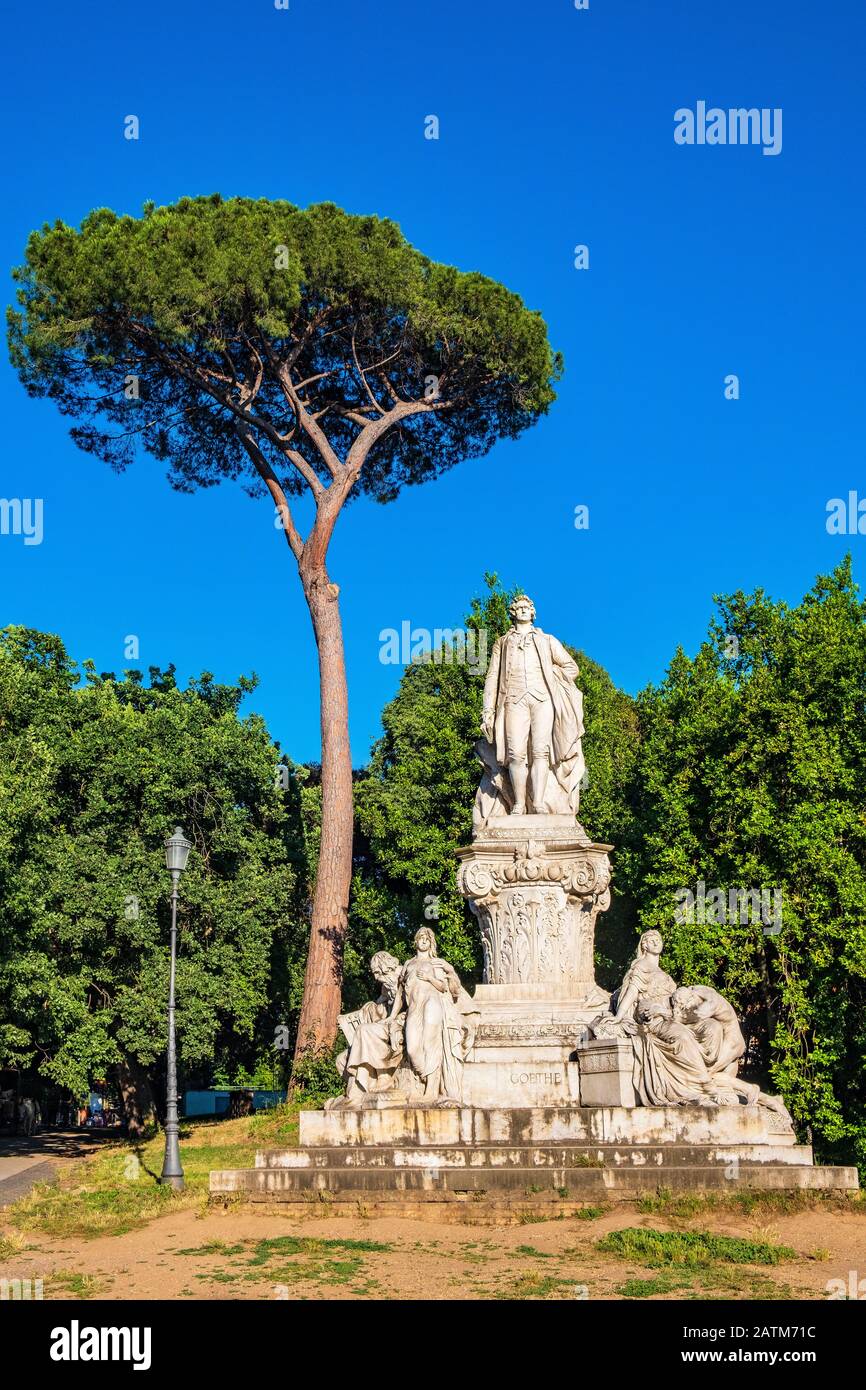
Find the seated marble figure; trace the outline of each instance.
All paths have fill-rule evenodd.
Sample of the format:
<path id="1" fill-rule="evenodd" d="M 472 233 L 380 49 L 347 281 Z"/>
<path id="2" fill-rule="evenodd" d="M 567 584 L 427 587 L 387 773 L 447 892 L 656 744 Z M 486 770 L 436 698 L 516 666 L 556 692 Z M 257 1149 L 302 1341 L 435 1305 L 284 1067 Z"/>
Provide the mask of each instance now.
<path id="1" fill-rule="evenodd" d="M 340 1026 L 350 1046 L 336 1061 L 346 1086 L 345 1095 L 327 1103 L 328 1109 L 365 1105 L 384 1098 L 387 1103 L 461 1104 L 464 1061 L 474 1042 L 477 1006 L 462 986 L 454 966 L 437 955 L 435 934 L 424 926 L 414 935 L 415 955 L 402 965 L 387 952 L 379 952 L 371 961 L 371 971 L 383 987 L 378 1000 L 365 1004 L 360 1011 L 340 1017 Z"/>
<path id="2" fill-rule="evenodd" d="M 339 1017 L 339 1026 L 350 1047 L 336 1058 L 336 1067 L 346 1086 L 345 1099 L 348 1103 L 359 1103 L 368 1095 L 372 1095 L 393 1084 L 393 1076 L 402 1059 L 402 1043 L 397 1030 L 392 1027 L 390 1017 L 392 1004 L 396 995 L 401 965 L 398 959 L 386 951 L 379 951 L 370 960 L 370 971 L 380 987 L 379 999 L 364 1004 L 360 1009 Z"/>

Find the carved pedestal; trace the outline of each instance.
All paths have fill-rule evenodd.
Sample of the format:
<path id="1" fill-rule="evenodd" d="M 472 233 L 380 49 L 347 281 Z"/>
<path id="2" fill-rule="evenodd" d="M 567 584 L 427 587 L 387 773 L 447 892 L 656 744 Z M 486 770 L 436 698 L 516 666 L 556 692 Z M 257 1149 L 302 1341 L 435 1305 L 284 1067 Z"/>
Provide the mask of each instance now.
<path id="1" fill-rule="evenodd" d="M 484 977 L 475 994 L 480 1016 L 475 1045 L 467 1060 L 464 1085 L 467 1104 L 547 1105 L 579 1102 L 579 1084 L 574 1052 L 586 1035 L 586 1024 L 608 1006 L 609 995 L 595 983 L 593 962 L 595 920 L 610 902 L 610 845 L 594 844 L 571 816 L 531 815 L 494 818 L 469 847 L 459 851 L 458 885 L 478 920 L 484 956 Z"/>

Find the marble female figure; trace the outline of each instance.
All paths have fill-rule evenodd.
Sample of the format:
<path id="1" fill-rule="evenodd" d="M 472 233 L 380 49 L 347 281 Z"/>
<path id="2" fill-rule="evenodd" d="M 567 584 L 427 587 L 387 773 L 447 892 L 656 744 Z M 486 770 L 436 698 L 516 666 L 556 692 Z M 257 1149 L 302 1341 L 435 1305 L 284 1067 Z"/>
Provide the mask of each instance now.
<path id="1" fill-rule="evenodd" d="M 464 990 L 452 965 L 437 956 L 435 936 L 430 928 L 422 927 L 413 938 L 417 954 L 402 967 L 390 1016 L 393 1026 L 404 1009 L 403 1046 L 404 1064 L 423 1085 L 423 1098 L 428 1101 L 448 1101 L 458 1104 L 462 1096 L 463 1064 L 469 1042 L 467 1021 L 463 1012 L 474 1011 L 473 1003 Z"/>
<path id="2" fill-rule="evenodd" d="M 651 929 L 642 934 L 639 940 L 638 950 L 629 967 L 618 992 L 616 1010 L 614 1018 L 617 1023 L 634 1018 L 637 1005 L 644 1000 L 662 1003 L 668 1000 L 677 987 L 675 981 L 661 969 L 659 959 L 663 949 L 663 940 L 659 931 Z"/>

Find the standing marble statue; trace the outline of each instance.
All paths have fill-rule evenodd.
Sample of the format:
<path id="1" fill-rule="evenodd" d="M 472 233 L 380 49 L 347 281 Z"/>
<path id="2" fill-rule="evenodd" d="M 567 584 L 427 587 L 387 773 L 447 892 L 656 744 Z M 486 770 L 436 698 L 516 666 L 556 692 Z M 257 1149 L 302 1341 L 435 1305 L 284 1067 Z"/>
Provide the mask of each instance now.
<path id="1" fill-rule="evenodd" d="M 509 608 L 513 628 L 495 641 L 484 689 L 481 738 L 475 748 L 486 770 L 476 799 L 475 826 L 484 825 L 493 816 L 505 814 L 577 814 L 581 780 L 586 769 L 581 745 L 584 730 L 582 695 L 574 683 L 579 669 L 565 648 L 556 638 L 534 626 L 535 608 L 528 596 L 518 595 Z"/>

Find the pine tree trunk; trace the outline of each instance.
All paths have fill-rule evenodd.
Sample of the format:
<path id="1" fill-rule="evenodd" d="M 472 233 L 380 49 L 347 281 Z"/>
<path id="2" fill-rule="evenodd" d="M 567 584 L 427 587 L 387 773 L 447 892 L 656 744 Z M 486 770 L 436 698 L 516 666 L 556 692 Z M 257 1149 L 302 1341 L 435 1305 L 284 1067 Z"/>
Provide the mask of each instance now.
<path id="1" fill-rule="evenodd" d="M 329 1052 L 336 1037 L 341 1000 L 344 949 L 352 869 L 353 813 L 352 769 L 348 721 L 348 700 L 343 639 L 337 586 L 329 583 L 324 567 L 311 576 L 302 575 L 318 648 L 321 720 L 322 776 L 321 841 L 313 903 L 310 939 L 295 1054 L 295 1067 L 301 1058 Z"/>

